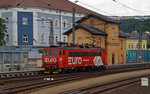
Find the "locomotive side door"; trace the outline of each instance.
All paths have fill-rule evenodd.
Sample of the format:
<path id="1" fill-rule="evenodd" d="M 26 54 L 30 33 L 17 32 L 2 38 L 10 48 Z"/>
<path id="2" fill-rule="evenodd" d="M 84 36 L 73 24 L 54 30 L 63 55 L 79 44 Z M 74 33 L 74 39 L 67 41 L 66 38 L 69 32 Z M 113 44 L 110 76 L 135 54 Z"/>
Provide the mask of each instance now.
<path id="1" fill-rule="evenodd" d="M 59 61 L 59 68 L 64 68 L 65 65 L 64 64 L 65 61 L 64 50 L 60 50 L 60 52 L 59 56 L 60 54 L 59 58 L 60 56 Z"/>
<path id="2" fill-rule="evenodd" d="M 66 62 L 65 54 L 65 50 L 62 50 L 62 56 L 63 62 L 62 60 L 63 66 L 64 69 L 65 67 L 65 60 Z"/>

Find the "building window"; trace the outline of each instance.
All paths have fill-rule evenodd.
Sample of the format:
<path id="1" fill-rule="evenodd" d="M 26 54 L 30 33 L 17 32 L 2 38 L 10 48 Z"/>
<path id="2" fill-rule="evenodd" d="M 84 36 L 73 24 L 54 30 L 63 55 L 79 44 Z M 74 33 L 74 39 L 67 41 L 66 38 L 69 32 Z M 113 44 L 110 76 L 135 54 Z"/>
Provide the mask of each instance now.
<path id="1" fill-rule="evenodd" d="M 139 46 L 137 43 L 137 48 L 138 50 Z"/>
<path id="2" fill-rule="evenodd" d="M 49 27 L 53 26 L 52 25 L 52 19 L 50 18 L 48 19 Z"/>
<path id="3" fill-rule="evenodd" d="M 5 24 L 8 25 L 9 23 L 9 17 L 6 17 L 5 20 Z"/>
<path id="4" fill-rule="evenodd" d="M 58 28 L 59 26 L 59 22 L 57 18 L 55 21 L 55 27 Z"/>
<path id="5" fill-rule="evenodd" d="M 70 28 L 72 28 L 72 22 L 70 22 Z"/>
<path id="6" fill-rule="evenodd" d="M 50 45 L 51 38 L 50 34 L 48 37 L 49 37 L 49 43 Z"/>
<path id="7" fill-rule="evenodd" d="M 66 42 L 66 37 L 64 37 L 63 41 Z"/>
<path id="8" fill-rule="evenodd" d="M 56 40 L 56 43 L 58 43 L 58 35 L 56 35 L 56 39 L 55 37 Z"/>
<path id="9" fill-rule="evenodd" d="M 121 54 L 121 64 L 123 64 L 123 54 Z"/>
<path id="10" fill-rule="evenodd" d="M 101 47 L 101 38 L 99 38 L 98 41 L 98 47 Z"/>
<path id="11" fill-rule="evenodd" d="M 9 42 L 9 35 L 7 33 L 6 38 L 6 42 Z"/>
<path id="12" fill-rule="evenodd" d="M 28 41 L 28 36 L 27 35 L 23 35 L 23 42 L 27 43 Z"/>
<path id="13" fill-rule="evenodd" d="M 129 50 L 130 48 L 130 43 L 129 45 Z"/>
<path id="14" fill-rule="evenodd" d="M 143 49 L 145 49 L 145 45 L 143 45 Z"/>
<path id="15" fill-rule="evenodd" d="M 22 20 L 22 24 L 24 25 L 28 25 L 28 18 L 27 17 L 23 17 Z"/>
<path id="16" fill-rule="evenodd" d="M 95 26 L 95 21 L 91 20 L 91 26 Z"/>
<path id="17" fill-rule="evenodd" d="M 41 26 L 45 26 L 45 18 L 43 16 L 41 19 Z"/>
<path id="18" fill-rule="evenodd" d="M 66 28 L 67 28 L 67 21 L 65 19 L 63 22 L 63 27 Z"/>
<path id="19" fill-rule="evenodd" d="M 114 29 L 112 29 L 112 40 L 114 40 Z"/>
<path id="20" fill-rule="evenodd" d="M 131 46 L 133 50 L 133 45 L 131 45 Z"/>
<path id="21" fill-rule="evenodd" d="M 45 37 L 44 32 L 41 36 L 41 43 L 45 43 Z"/>
<path id="22" fill-rule="evenodd" d="M 123 48 L 122 39 L 121 42 L 121 51 Z"/>

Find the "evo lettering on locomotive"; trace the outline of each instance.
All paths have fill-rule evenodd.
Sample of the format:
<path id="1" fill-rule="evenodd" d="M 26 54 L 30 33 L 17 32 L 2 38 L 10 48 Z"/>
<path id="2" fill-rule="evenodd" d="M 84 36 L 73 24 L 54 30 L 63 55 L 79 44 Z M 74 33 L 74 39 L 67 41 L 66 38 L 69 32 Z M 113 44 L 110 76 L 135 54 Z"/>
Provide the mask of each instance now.
<path id="1" fill-rule="evenodd" d="M 68 65 L 69 65 L 82 64 L 82 58 L 80 57 L 68 57 Z"/>
<path id="2" fill-rule="evenodd" d="M 43 61 L 48 62 L 57 62 L 57 59 L 55 58 L 45 58 L 45 60 Z"/>

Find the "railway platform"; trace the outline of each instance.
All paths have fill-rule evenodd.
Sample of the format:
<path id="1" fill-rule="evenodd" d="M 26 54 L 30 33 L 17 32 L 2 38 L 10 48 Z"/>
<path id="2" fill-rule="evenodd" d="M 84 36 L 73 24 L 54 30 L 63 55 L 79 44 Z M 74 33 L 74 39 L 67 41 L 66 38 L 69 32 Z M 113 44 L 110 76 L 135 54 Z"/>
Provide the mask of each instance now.
<path id="1" fill-rule="evenodd" d="M 150 66 L 150 62 L 145 62 L 141 63 L 128 63 L 124 64 L 110 65 L 106 65 L 106 68 L 110 68 L 108 69 L 115 68 L 121 68 L 132 67 L 145 66 Z"/>
<path id="2" fill-rule="evenodd" d="M 44 68 L 27 68 L 29 69 L 25 69 L 20 71 L 13 70 L 15 71 L 8 71 L 0 72 L 0 78 L 9 77 L 21 76 L 30 75 L 37 75 L 41 73 L 42 70 L 43 72 Z"/>

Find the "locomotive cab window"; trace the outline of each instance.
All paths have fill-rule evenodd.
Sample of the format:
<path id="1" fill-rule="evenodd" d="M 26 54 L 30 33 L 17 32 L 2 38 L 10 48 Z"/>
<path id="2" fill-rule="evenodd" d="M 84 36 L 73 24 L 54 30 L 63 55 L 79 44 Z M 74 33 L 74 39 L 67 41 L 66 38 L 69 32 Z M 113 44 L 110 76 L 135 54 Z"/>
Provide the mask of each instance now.
<path id="1" fill-rule="evenodd" d="M 65 55 L 65 51 L 63 51 L 63 55 Z"/>
<path id="2" fill-rule="evenodd" d="M 53 55 L 58 55 L 58 50 L 52 50 L 51 53 Z"/>
<path id="3" fill-rule="evenodd" d="M 61 55 L 61 49 L 59 54 Z"/>
<path id="4" fill-rule="evenodd" d="M 44 55 L 49 55 L 50 54 L 50 50 L 44 50 Z"/>

